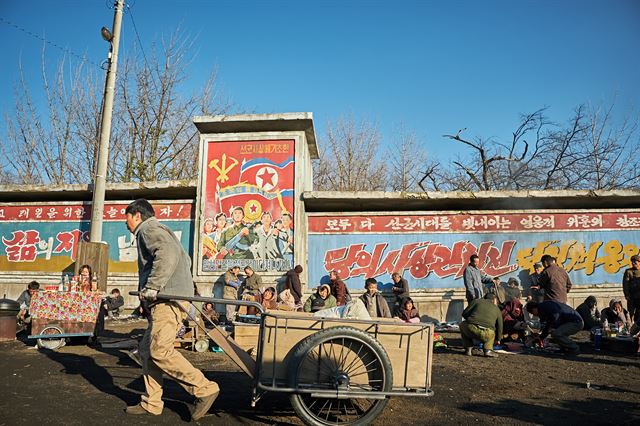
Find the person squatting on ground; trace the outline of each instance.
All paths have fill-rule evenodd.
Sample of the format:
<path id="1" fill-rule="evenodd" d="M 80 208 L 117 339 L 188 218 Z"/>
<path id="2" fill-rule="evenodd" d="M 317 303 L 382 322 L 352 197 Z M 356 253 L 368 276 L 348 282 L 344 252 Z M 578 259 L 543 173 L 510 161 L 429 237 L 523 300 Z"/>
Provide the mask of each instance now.
<path id="1" fill-rule="evenodd" d="M 387 318 L 391 318 L 391 313 L 388 304 L 383 296 L 377 289 L 377 282 L 375 278 L 368 278 L 365 282 L 365 288 L 366 292 L 359 297 L 363 302 L 371 318 L 382 317 Z"/>
<path id="2" fill-rule="evenodd" d="M 319 286 L 316 292 L 308 297 L 304 305 L 303 310 L 305 312 L 309 312 L 314 313 L 320 310 L 332 308 L 337 306 L 335 297 L 331 293 L 330 285 L 324 284 Z"/>
<path id="3" fill-rule="evenodd" d="M 636 321 L 640 319 L 640 255 L 635 255 L 630 258 L 632 267 L 625 271 L 623 277 L 623 288 L 624 296 L 627 302 L 627 308 L 632 321 Z"/>
<path id="4" fill-rule="evenodd" d="M 498 285 L 500 280 L 496 278 L 492 278 L 485 274 L 483 274 L 479 268 L 480 261 L 478 255 L 474 254 L 470 258 L 470 262 L 465 269 L 463 276 L 463 279 L 466 290 L 466 297 L 469 304 L 472 300 L 481 299 L 484 297 L 484 293 L 483 284 L 489 284 L 493 283 Z"/>
<path id="5" fill-rule="evenodd" d="M 601 318 L 601 314 L 597 307 L 597 300 L 595 296 L 591 295 L 586 298 L 584 302 L 579 305 L 576 310 L 583 319 L 584 327 L 585 330 L 590 330 L 595 327 L 599 327 L 602 325 Z"/>
<path id="6" fill-rule="evenodd" d="M 110 292 L 110 296 L 105 297 L 103 305 L 102 306 L 109 317 L 116 317 L 120 315 L 124 310 L 124 298 L 120 293 L 119 289 L 115 288 Z"/>
<path id="7" fill-rule="evenodd" d="M 410 291 L 408 281 L 401 276 L 399 272 L 394 272 L 391 276 L 393 282 L 392 291 L 395 296 L 394 311 L 394 316 L 399 316 L 404 300 L 410 296 Z"/>
<path id="8" fill-rule="evenodd" d="M 512 341 L 523 340 L 525 336 L 525 323 L 523 306 L 518 298 L 514 298 L 514 299 L 507 301 L 503 306 L 501 310 L 503 321 L 503 327 L 504 329 L 502 337 L 505 339 L 509 339 Z"/>
<path id="9" fill-rule="evenodd" d="M 18 323 L 25 324 L 31 324 L 31 317 L 29 313 L 31 298 L 38 292 L 40 285 L 37 281 L 31 281 L 28 285 L 26 289 L 20 294 L 17 300 L 20 309 L 17 315 Z"/>
<path id="10" fill-rule="evenodd" d="M 202 372 L 191 365 L 174 347 L 174 340 L 184 318 L 188 302 L 170 302 L 156 299 L 158 295 L 166 294 L 193 297 L 193 289 L 190 258 L 172 231 L 157 221 L 153 207 L 147 200 L 139 199 L 129 204 L 125 211 L 127 227 L 135 236 L 137 242 L 140 298 L 150 302 L 149 324 L 140 344 L 139 352 L 141 357 L 145 390 L 140 403 L 126 408 L 126 413 L 132 415 L 161 414 L 163 409 L 162 392 L 163 372 L 172 378 L 197 398 L 191 414 L 192 421 L 196 421 L 205 416 L 220 392 L 218 384 L 207 379 Z"/>
<path id="11" fill-rule="evenodd" d="M 498 306 L 498 301 L 495 294 L 487 294 L 485 299 L 473 299 L 461 315 L 465 319 L 460 325 L 460 331 L 466 355 L 471 356 L 474 344 L 473 339 L 479 340 L 483 345 L 483 349 L 485 357 L 495 357 L 499 356 L 493 350 L 494 343 L 499 343 L 499 339 L 503 333 L 503 323 L 502 314 Z"/>
<path id="12" fill-rule="evenodd" d="M 569 336 L 576 334 L 583 329 L 584 324 L 580 315 L 573 309 L 567 305 L 554 300 L 539 303 L 531 301 L 526 306 L 527 311 L 531 314 L 537 316 L 544 325 L 539 338 L 543 340 L 550 334 L 553 339 L 560 347 L 561 351 L 571 354 L 579 354 L 579 347 Z"/>
<path id="13" fill-rule="evenodd" d="M 557 265 L 556 258 L 549 255 L 542 255 L 541 262 L 545 268 L 538 279 L 541 287 L 544 291 L 544 300 L 547 301 L 554 300 L 564 304 L 567 304 L 567 295 L 570 291 L 572 287 L 572 283 L 567 272 L 561 267 Z"/>
<path id="14" fill-rule="evenodd" d="M 124 310 L 124 299 L 118 288 L 111 290 L 110 296 L 103 298 L 101 304 L 94 331 L 94 338 L 98 337 L 104 333 L 105 323 L 105 317 L 111 319 L 120 315 Z"/>

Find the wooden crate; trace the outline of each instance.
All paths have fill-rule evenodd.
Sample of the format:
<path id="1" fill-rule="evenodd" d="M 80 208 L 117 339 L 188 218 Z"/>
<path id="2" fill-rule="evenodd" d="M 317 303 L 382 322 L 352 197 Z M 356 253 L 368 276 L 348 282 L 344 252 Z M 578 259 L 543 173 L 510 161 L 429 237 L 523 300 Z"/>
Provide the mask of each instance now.
<path id="1" fill-rule="evenodd" d="M 351 327 L 365 331 L 380 342 L 389 356 L 392 366 L 394 388 L 426 389 L 431 387 L 431 369 L 433 342 L 433 325 L 425 323 L 410 324 L 392 320 L 380 319 L 369 321 L 364 321 L 341 319 L 320 319 L 304 313 L 294 312 L 270 312 L 265 321 L 265 332 L 261 368 L 261 381 L 268 383 L 274 379 L 279 382 L 286 381 L 290 354 L 296 345 L 306 337 L 323 329 L 341 326 Z"/>
<path id="2" fill-rule="evenodd" d="M 234 322 L 234 333 L 233 340 L 244 350 L 253 353 L 255 353 L 258 343 L 258 338 L 259 334 L 260 326 L 259 324 L 251 324 L 238 322 Z"/>

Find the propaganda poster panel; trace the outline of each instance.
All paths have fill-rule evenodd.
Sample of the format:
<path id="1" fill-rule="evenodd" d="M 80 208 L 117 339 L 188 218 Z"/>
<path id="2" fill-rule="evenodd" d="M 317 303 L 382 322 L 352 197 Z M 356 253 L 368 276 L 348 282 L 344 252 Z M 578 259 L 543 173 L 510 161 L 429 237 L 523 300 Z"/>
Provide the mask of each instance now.
<path id="1" fill-rule="evenodd" d="M 556 258 L 559 264 L 568 271 L 575 285 L 585 285 L 621 282 L 624 270 L 630 266 L 630 257 L 640 251 L 640 212 L 582 211 L 570 213 L 551 213 L 538 211 L 522 213 L 462 214 L 309 216 L 309 260 L 310 280 L 324 280 L 329 271 L 337 270 L 350 288 L 362 288 L 365 278 L 374 277 L 385 287 L 391 285 L 390 274 L 397 271 L 408 279 L 412 288 L 463 288 L 462 275 L 471 255 L 475 253 L 480 257 L 482 271 L 490 276 L 500 277 L 504 282 L 513 276 L 526 288 L 535 263 L 546 253 Z"/>
<path id="2" fill-rule="evenodd" d="M 26 271 L 52 273 L 60 273 L 72 267 L 77 257 L 79 241 L 89 241 L 90 231 L 91 205 L 78 202 L 53 204 L 49 203 L 10 205 L 0 205 L 0 271 Z M 103 240 L 109 244 L 109 272 L 137 273 L 137 250 L 135 237 L 127 229 L 125 223 L 125 211 L 127 204 L 106 202 L 103 218 Z M 157 219 L 173 231 L 189 254 L 193 245 L 193 232 L 192 203 L 177 202 L 179 203 L 153 203 Z"/>
<path id="3" fill-rule="evenodd" d="M 205 143 L 203 157 L 206 161 L 201 170 L 201 204 L 199 258 L 202 272 L 214 272 L 223 271 L 234 265 L 250 266 L 257 271 L 285 271 L 293 268 L 294 196 L 294 140 L 258 140 L 254 141 L 210 141 Z"/>

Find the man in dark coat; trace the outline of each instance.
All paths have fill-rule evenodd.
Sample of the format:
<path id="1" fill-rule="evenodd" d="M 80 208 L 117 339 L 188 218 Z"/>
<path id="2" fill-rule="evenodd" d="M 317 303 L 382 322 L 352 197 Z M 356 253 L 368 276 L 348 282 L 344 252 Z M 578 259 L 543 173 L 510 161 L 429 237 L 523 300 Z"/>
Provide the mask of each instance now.
<path id="1" fill-rule="evenodd" d="M 402 278 L 399 272 L 394 272 L 391 276 L 393 283 L 392 291 L 395 296 L 394 315 L 399 315 L 401 309 L 403 301 L 410 296 L 409 285 L 406 279 Z"/>
<path id="2" fill-rule="evenodd" d="M 601 316 L 600 312 L 597 307 L 597 301 L 595 297 L 591 295 L 586 298 L 584 302 L 577 307 L 576 310 L 582 318 L 584 323 L 584 330 L 590 330 L 594 327 L 601 326 Z"/>
<path id="3" fill-rule="evenodd" d="M 300 281 L 299 276 L 303 271 L 303 267 L 300 265 L 296 265 L 293 269 L 289 270 L 286 274 L 285 289 L 288 289 L 294 298 L 296 306 L 301 305 L 302 291 L 302 286 Z"/>
<path id="4" fill-rule="evenodd" d="M 544 300 L 547 301 L 554 300 L 564 304 L 567 302 L 567 295 L 572 287 L 572 283 L 567 272 L 562 268 L 556 264 L 556 259 L 548 254 L 541 257 L 541 262 L 545 268 L 541 274 L 539 280 L 540 285 L 544 292 Z"/>
<path id="5" fill-rule="evenodd" d="M 534 273 L 530 274 L 530 280 L 529 299 L 540 303 L 544 301 L 544 291 L 540 285 L 540 277 L 542 272 L 544 268 L 542 263 L 538 262 L 534 264 Z"/>
<path id="6" fill-rule="evenodd" d="M 627 302 L 627 309 L 632 320 L 636 321 L 640 319 L 640 256 L 635 255 L 630 258 L 632 267 L 626 270 L 623 277 L 623 290 L 625 298 Z"/>

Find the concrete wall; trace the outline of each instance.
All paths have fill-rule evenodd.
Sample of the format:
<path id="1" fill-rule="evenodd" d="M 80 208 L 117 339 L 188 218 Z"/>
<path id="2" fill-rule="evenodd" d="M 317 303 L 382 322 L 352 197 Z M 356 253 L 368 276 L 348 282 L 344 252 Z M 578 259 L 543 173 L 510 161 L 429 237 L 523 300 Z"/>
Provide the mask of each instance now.
<path id="1" fill-rule="evenodd" d="M 464 306 L 464 293 L 461 287 L 451 287 L 443 286 L 443 288 L 412 288 L 412 295 L 424 319 L 447 320 L 457 319 Z M 15 299 L 31 280 L 37 280 L 44 284 L 58 284 L 61 272 L 49 270 L 5 270 L 0 271 L 0 294 Z M 575 306 L 580 303 L 589 295 L 594 295 L 598 298 L 600 307 L 607 306 L 609 298 L 622 296 L 620 281 L 622 269 L 607 282 L 591 283 L 578 283 L 569 296 L 569 303 Z M 54 187 L 50 193 L 47 189 L 30 187 L 23 190 L 14 186 L 8 193 L 6 187 L 0 187 L 0 191 L 22 197 L 31 190 L 30 202 L 10 202 L 0 204 L 8 206 L 32 205 L 40 199 L 48 199 L 47 203 L 63 204 L 68 201 L 51 201 L 51 193 L 59 193 L 59 199 L 78 199 L 78 193 L 91 194 L 81 187 L 74 190 L 57 191 Z M 119 288 L 127 299 L 128 305 L 132 307 L 136 305 L 135 299 L 125 295 L 130 291 L 137 289 L 137 275 L 134 262 L 130 272 L 110 272 L 108 278 L 108 289 Z M 196 189 L 194 185 L 185 185 L 181 182 L 172 187 L 165 184 L 155 190 L 155 194 L 162 197 L 157 197 L 159 202 L 174 202 L 171 197 L 184 202 L 190 194 L 192 197 Z M 214 295 L 220 298 L 222 289 L 214 285 L 218 276 L 203 276 L 197 275 L 193 278 L 203 296 Z M 306 266 L 314 264 L 322 266 L 322 256 L 315 255 L 306 262 L 301 256 L 307 256 L 307 242 L 306 227 L 302 227 L 302 231 L 298 235 L 299 240 L 297 247 L 301 248 L 301 252 L 296 254 L 296 259 L 301 259 L 300 263 Z M 128 199 L 110 200 L 115 203 L 125 204 L 129 201 L 138 197 L 141 191 L 149 191 L 154 185 L 148 183 L 142 188 L 122 188 L 118 185 L 111 185 L 112 189 L 128 195 Z M 265 282 L 281 285 L 281 274 L 264 274 Z M 361 279 L 357 278 L 350 285 L 353 296 L 361 294 Z M 304 205 L 297 210 L 308 217 Z M 317 277 L 313 277 L 310 288 L 317 282 Z M 580 205 L 581 197 L 576 197 L 575 204 Z M 638 215 L 630 209 L 627 215 Z M 307 188 L 308 181 L 300 187 Z M 163 188 L 170 192 L 163 194 Z M 634 232 L 630 231 L 626 233 L 630 236 Z M 6 239 L 11 235 L 2 235 Z M 73 263 L 70 257 L 67 262 Z M 306 224 L 306 220 L 301 221 Z"/>

